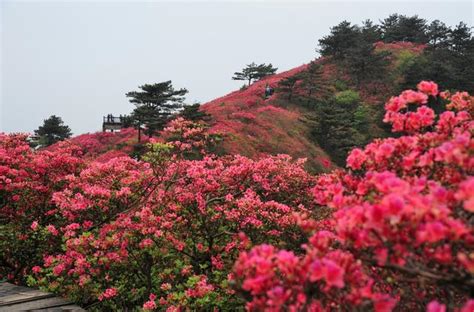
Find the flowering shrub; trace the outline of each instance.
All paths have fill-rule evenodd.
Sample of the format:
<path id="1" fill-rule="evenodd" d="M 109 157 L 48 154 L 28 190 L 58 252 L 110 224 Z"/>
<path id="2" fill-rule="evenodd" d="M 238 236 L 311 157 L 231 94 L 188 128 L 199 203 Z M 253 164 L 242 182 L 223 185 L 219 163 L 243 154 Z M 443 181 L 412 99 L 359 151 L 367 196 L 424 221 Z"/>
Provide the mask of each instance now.
<path id="1" fill-rule="evenodd" d="M 129 154 L 133 152 L 133 146 L 137 141 L 137 130 L 133 128 L 124 128 L 117 132 L 105 132 L 87 133 L 71 138 L 69 141 L 80 148 L 86 158 L 94 158 L 108 152 L 116 153 L 120 151 L 125 154 Z M 147 137 L 143 137 L 141 141 L 146 143 L 150 138 Z M 54 145 L 48 148 L 49 150 L 53 150 L 56 146 Z"/>
<path id="2" fill-rule="evenodd" d="M 66 143 L 58 143 L 56 149 L 52 151 L 46 150 L 35 152 L 28 145 L 26 135 L 14 134 L 10 135 L 0 134 L 0 279 L 7 278 L 12 281 L 22 282 L 24 277 L 34 265 L 41 264 L 42 253 L 60 249 L 61 237 L 57 236 L 57 227 L 60 222 L 57 207 L 51 203 L 52 193 L 61 190 L 68 177 L 77 174 L 83 168 L 84 164 L 77 148 Z"/>
<path id="3" fill-rule="evenodd" d="M 248 112 L 242 111 L 244 112 L 238 112 L 231 114 L 231 117 L 234 118 L 241 119 L 245 121 L 251 121 L 255 119 L 257 117 L 253 114 Z"/>
<path id="4" fill-rule="evenodd" d="M 221 135 L 219 132 L 209 133 L 208 128 L 205 123 L 190 121 L 180 117 L 179 117 L 169 122 L 166 128 L 162 132 L 161 134 L 165 141 L 170 144 L 175 151 L 176 156 L 180 155 L 181 156 L 188 159 L 201 159 L 203 155 L 204 155 L 215 150 L 221 140 Z"/>
<path id="5" fill-rule="evenodd" d="M 312 215 L 307 208 L 312 202 L 310 192 L 315 180 L 303 170 L 303 160 L 294 162 L 287 156 L 275 156 L 256 161 L 240 156 L 217 157 L 205 154 L 205 148 L 214 137 L 206 135 L 202 128 L 182 119 L 175 119 L 163 133 L 164 143 L 156 142 L 150 145 L 150 151 L 140 162 L 124 156 L 104 162 L 92 162 L 77 175 L 69 176 L 63 189 L 53 194 L 52 200 L 66 225 L 49 230 L 50 235 L 62 237 L 64 241 L 63 247 L 44 255 L 44 264 L 32 270 L 29 282 L 68 296 L 90 308 L 103 309 L 125 309 L 139 306 L 150 311 L 159 305 L 175 308 L 207 309 L 213 307 L 231 307 L 242 303 L 228 283 L 228 275 L 240 251 L 265 242 L 277 244 L 287 248 L 299 249 L 304 237 L 297 224 L 303 216 Z M 194 148 L 204 154 L 202 160 L 190 160 L 187 153 Z"/>
<path id="6" fill-rule="evenodd" d="M 149 152 L 139 161 L 119 153 L 110 152 L 95 160 L 81 155 L 81 149 L 67 142 L 59 144 L 50 150 L 32 151 L 23 135 L 0 135 L 0 275 L 12 281 L 23 282 L 65 295 L 92 310 L 123 310 L 140 308 L 144 310 L 238 310 L 243 306 L 252 311 L 404 310 L 451 311 L 472 312 L 474 301 L 470 299 L 474 286 L 474 240 L 472 224 L 474 209 L 474 177 L 473 100 L 466 92 L 440 92 L 434 82 L 420 82 L 417 91 L 407 90 L 387 101 L 385 119 L 400 136 L 375 140 L 362 149 L 354 149 L 347 158 L 348 168 L 313 177 L 303 169 L 303 160 L 293 161 L 289 156 L 281 155 L 253 160 L 239 155 L 218 157 L 208 152 L 218 138 L 208 133 L 206 127 L 179 118 L 171 122 L 158 141 L 154 139 L 149 145 Z M 445 102 L 447 110 L 437 115 L 430 104 Z M 265 109 L 258 113 L 272 117 L 275 111 Z"/>
<path id="7" fill-rule="evenodd" d="M 332 215 L 326 222 L 310 224 L 309 242 L 303 245 L 304 252 L 300 254 L 267 245 L 260 246 L 241 254 L 234 268 L 235 282 L 253 298 L 246 304 L 249 310 L 306 310 L 319 311 L 336 309 L 349 310 L 356 306 L 363 310 L 371 308 L 377 311 L 390 311 L 397 306 L 405 310 L 427 307 L 428 311 L 444 311 L 463 304 L 472 294 L 474 283 L 474 240 L 472 226 L 474 194 L 474 148 L 472 111 L 473 102 L 467 93 L 457 93 L 452 96 L 444 94 L 448 110 L 436 118 L 434 111 L 427 104 L 430 98 L 438 97 L 437 84 L 430 82 L 423 82 L 418 85 L 418 91 L 409 90 L 389 100 L 386 106 L 386 121 L 392 123 L 393 131 L 408 133 L 402 137 L 375 140 L 363 149 L 354 149 L 347 158 L 348 170 L 320 176 L 313 192 L 316 203 L 333 209 Z M 473 301 L 467 301 L 462 311 L 472 309 Z"/>

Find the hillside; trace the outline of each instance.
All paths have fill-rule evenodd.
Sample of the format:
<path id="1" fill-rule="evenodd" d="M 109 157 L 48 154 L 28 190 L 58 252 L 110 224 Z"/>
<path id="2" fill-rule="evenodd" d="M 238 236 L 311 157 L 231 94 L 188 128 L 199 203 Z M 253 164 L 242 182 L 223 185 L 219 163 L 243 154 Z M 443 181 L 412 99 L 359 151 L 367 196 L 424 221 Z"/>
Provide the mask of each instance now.
<path id="1" fill-rule="evenodd" d="M 360 26 L 344 21 L 330 29 L 330 34 L 317 41 L 320 58 L 279 74 L 273 64 L 252 62 L 233 74 L 232 80 L 245 81 L 244 87 L 207 103 L 186 105 L 187 88 L 175 87 L 171 80 L 141 85 L 126 94 L 132 110 L 128 115 L 104 117 L 101 131 L 71 137 L 72 131 L 57 114 L 46 119 L 33 136 L 20 133 L 0 133 L 0 290 L 5 282 L 34 288 L 64 299 L 87 311 L 373 311 L 474 312 L 474 119 L 474 38 L 466 23 L 450 28 L 438 21 L 429 24 L 423 19 L 395 14 L 376 25 L 368 19 Z M 12 305 L 3 299 L 0 291 L 0 312 Z"/>
<path id="2" fill-rule="evenodd" d="M 201 105 L 201 110 L 212 116 L 209 124 L 211 133 L 218 133 L 224 136 L 223 151 L 227 154 L 239 154 L 253 158 L 257 158 L 266 154 L 288 154 L 297 158 L 307 158 L 308 167 L 319 171 L 328 169 L 332 166 L 329 156 L 316 144 L 310 138 L 310 129 L 304 118 L 305 109 L 282 100 L 277 92 L 268 99 L 264 99 L 264 90 L 267 83 L 275 89 L 281 80 L 304 71 L 308 65 L 303 65 L 291 70 L 267 77 L 254 83 L 244 90 L 239 90 Z M 104 161 L 114 157 L 132 153 L 134 146 L 137 142 L 137 130 L 130 128 L 126 128 L 114 133 L 106 132 L 86 133 L 74 137 L 69 140 L 73 144 L 81 147 L 83 152 L 91 158 Z M 143 143 L 148 140 L 145 135 Z"/>
<path id="3" fill-rule="evenodd" d="M 294 158 L 307 158 L 307 168 L 313 171 L 327 171 L 337 166 L 332 155 L 328 152 L 327 148 L 322 148 L 314 136 L 314 120 L 319 118 L 315 105 L 321 101 L 317 92 L 310 98 L 306 97 L 300 87 L 295 87 L 295 96 L 290 100 L 279 88 L 279 83 L 285 78 L 304 74 L 308 69 L 310 63 L 267 77 L 255 82 L 248 87 L 228 94 L 201 105 L 201 110 L 210 115 L 209 125 L 211 133 L 223 134 L 222 151 L 227 154 L 239 154 L 253 158 L 257 158 L 265 155 L 288 154 Z M 390 51 L 390 84 L 379 82 L 369 83 L 357 86 L 352 83 L 349 75 L 329 58 L 321 58 L 314 61 L 322 69 L 322 79 L 328 91 L 326 98 L 331 98 L 344 91 L 352 91 L 361 96 L 357 105 L 364 108 L 368 116 L 364 122 L 365 131 L 371 134 L 362 143 L 371 138 L 384 136 L 388 134 L 381 126 L 383 102 L 398 91 L 396 85 L 404 81 L 400 72 L 412 58 L 423 53 L 424 46 L 411 43 L 377 43 L 377 51 Z M 93 133 L 83 134 L 70 139 L 72 143 L 81 147 L 84 152 L 92 158 L 104 161 L 114 157 L 132 153 L 136 144 L 137 131 L 127 127 L 118 133 Z M 266 84 L 275 89 L 275 93 L 267 99 L 263 96 Z M 331 106 L 324 101 L 327 109 L 331 110 Z M 320 81 L 314 81 L 315 89 Z"/>
<path id="4" fill-rule="evenodd" d="M 281 80 L 305 70 L 308 65 L 303 65 L 291 70 L 265 78 L 254 83 L 244 90 L 234 92 L 202 105 L 202 110 L 212 116 L 211 131 L 225 134 L 224 149 L 231 154 L 239 154 L 251 157 L 257 157 L 266 154 L 288 154 L 294 157 L 299 157 L 307 158 L 310 167 L 320 169 L 331 166 L 329 158 L 324 151 L 310 139 L 310 130 L 307 124 L 302 121 L 304 110 L 281 100 L 277 92 L 268 99 L 264 99 L 264 90 L 267 83 L 275 89 Z"/>
<path id="5" fill-rule="evenodd" d="M 303 74 L 308 70 L 309 63 L 278 74 L 267 77 L 242 90 L 236 91 L 202 105 L 202 110 L 212 116 L 211 131 L 225 134 L 224 149 L 231 154 L 240 154 L 251 157 L 256 157 L 266 154 L 288 154 L 297 158 L 307 158 L 307 167 L 313 170 L 322 171 L 336 167 L 327 151 L 318 144 L 314 137 L 313 128 L 316 111 L 314 105 L 319 101 L 318 94 L 314 94 L 310 99 L 302 94 L 301 88 L 295 87 L 295 93 L 299 96 L 294 96 L 291 101 L 278 88 L 279 82 L 288 77 Z M 369 115 L 365 125 L 372 138 L 384 136 L 388 134 L 381 126 L 383 104 L 392 95 L 398 91 L 396 87 L 383 82 L 377 82 L 356 86 L 351 83 L 351 77 L 330 59 L 326 58 L 321 58 L 314 61 L 322 67 L 322 78 L 327 86 L 329 94 L 327 98 L 334 96 L 344 90 L 352 90 L 360 95 L 360 106 L 365 107 Z M 381 42 L 376 45 L 376 51 L 390 51 L 390 80 L 398 83 L 403 82 L 402 73 L 403 67 L 415 57 L 423 52 L 424 45 L 409 43 L 394 43 L 386 44 Z M 264 88 L 268 84 L 277 91 L 269 99 L 264 98 Z M 306 104 L 307 99 L 311 105 Z M 320 83 L 315 80 L 314 84 Z"/>

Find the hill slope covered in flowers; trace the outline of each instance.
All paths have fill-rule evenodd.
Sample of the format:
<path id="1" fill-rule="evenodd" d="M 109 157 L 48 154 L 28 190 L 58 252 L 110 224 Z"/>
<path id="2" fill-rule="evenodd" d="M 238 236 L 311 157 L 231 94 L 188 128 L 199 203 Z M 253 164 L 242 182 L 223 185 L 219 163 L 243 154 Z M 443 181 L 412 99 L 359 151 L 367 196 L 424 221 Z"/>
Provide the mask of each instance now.
<path id="1" fill-rule="evenodd" d="M 292 76 L 304 74 L 308 69 L 309 63 L 284 72 L 267 77 L 244 88 L 201 105 L 201 110 L 210 115 L 210 120 L 207 121 L 210 133 L 219 133 L 225 137 L 220 148 L 221 154 L 239 154 L 255 159 L 265 155 L 287 154 L 293 157 L 307 159 L 306 167 L 314 171 L 326 171 L 336 167 L 330 154 L 314 138 L 312 117 L 317 114 L 312 106 L 319 95 L 317 91 L 311 98 L 297 95 L 303 93 L 297 86 L 293 100 L 288 100 L 287 95 L 281 92 L 279 86 L 282 80 Z M 380 127 L 380 118 L 383 112 L 383 103 L 398 90 L 396 85 L 381 84 L 356 86 L 350 84 L 351 78 L 330 59 L 323 58 L 313 61 L 321 65 L 324 83 L 328 86 L 326 97 L 333 97 L 340 93 L 339 83 L 345 84 L 344 90 L 350 90 L 360 95 L 362 106 L 367 107 L 372 111 L 365 127 L 374 137 L 385 137 L 390 133 Z M 79 135 L 69 140 L 74 144 L 82 147 L 84 152 L 92 158 L 106 160 L 121 155 L 130 155 L 135 150 L 137 131 L 130 128 L 117 133 L 95 133 Z M 423 52 L 424 46 L 411 43 L 377 43 L 377 51 L 391 51 L 391 81 L 402 81 L 399 70 L 410 58 Z M 264 97 L 264 89 L 267 84 L 275 89 L 275 93 L 269 98 Z M 316 90 L 321 81 L 313 81 Z M 149 140 L 145 137 L 144 144 Z M 312 105 L 306 104 L 307 100 Z"/>
<path id="2" fill-rule="evenodd" d="M 269 154 L 286 154 L 296 157 L 308 158 L 308 162 L 313 166 L 320 166 L 321 161 L 330 159 L 323 150 L 310 139 L 310 128 L 302 121 L 303 111 L 290 103 L 285 103 L 280 100 L 278 93 L 267 99 L 264 98 L 264 91 L 267 84 L 276 89 L 279 82 L 283 79 L 300 73 L 306 69 L 306 64 L 291 70 L 265 78 L 254 83 L 244 90 L 236 91 L 202 105 L 202 110 L 212 116 L 211 131 L 225 134 L 224 147 L 225 151 L 231 154 L 240 154 L 253 158 Z"/>
<path id="3" fill-rule="evenodd" d="M 203 104 L 201 109 L 211 115 L 213 120 L 211 131 L 220 132 L 227 135 L 224 145 L 224 149 L 231 154 L 239 154 L 254 158 L 266 154 L 276 154 L 281 153 L 297 157 L 307 158 L 307 166 L 318 171 L 323 171 L 334 167 L 331 160 L 331 156 L 315 140 L 312 133 L 312 124 L 308 119 L 308 115 L 315 114 L 313 107 L 301 103 L 306 101 L 310 102 L 318 99 L 318 84 L 326 84 L 326 98 L 339 94 L 337 83 L 347 84 L 343 89 L 352 90 L 359 94 L 363 103 L 381 115 L 383 111 L 383 103 L 393 94 L 398 91 L 396 85 L 379 83 L 380 84 L 355 86 L 351 84 L 351 77 L 333 61 L 329 58 L 321 58 L 312 62 L 320 64 L 322 72 L 321 80 L 311 81 L 314 85 L 315 93 L 309 98 L 302 96 L 303 91 L 296 85 L 293 98 L 289 100 L 286 94 L 280 92 L 279 84 L 286 78 L 303 74 L 308 70 L 308 64 L 268 77 L 254 83 L 248 87 Z M 381 42 L 376 45 L 377 51 L 390 51 L 392 80 L 400 82 L 402 78 L 399 70 L 411 58 L 422 53 L 425 46 L 411 43 L 394 43 L 388 44 Z M 374 137 L 388 135 L 386 131 L 380 129 L 379 120 L 367 121 L 369 131 L 374 133 Z M 264 89 L 267 84 L 277 91 L 268 100 L 264 96 Z"/>
<path id="4" fill-rule="evenodd" d="M 192 310 L 307 311 L 357 310 L 378 312 L 404 310 L 436 312 L 448 311 L 473 311 L 472 291 L 474 286 L 474 235 L 472 223 L 474 208 L 474 99 L 465 92 L 440 92 L 434 82 L 422 81 L 415 90 L 406 90 L 386 102 L 384 119 L 399 136 L 395 138 L 376 139 L 364 147 L 352 150 L 347 159 L 348 167 L 316 176 L 303 169 L 304 161 L 283 155 L 252 159 L 239 155 L 218 156 L 208 152 L 214 138 L 202 125 L 177 118 L 164 130 L 162 143 L 152 140 L 147 153 L 139 160 L 124 156 L 99 161 L 83 156 L 81 147 L 65 142 L 50 150 L 32 150 L 23 135 L 0 134 L 0 277 L 16 283 L 25 283 L 63 295 L 93 311 L 142 309 L 175 311 Z M 442 105 L 443 111 L 438 114 L 433 107 Z"/>

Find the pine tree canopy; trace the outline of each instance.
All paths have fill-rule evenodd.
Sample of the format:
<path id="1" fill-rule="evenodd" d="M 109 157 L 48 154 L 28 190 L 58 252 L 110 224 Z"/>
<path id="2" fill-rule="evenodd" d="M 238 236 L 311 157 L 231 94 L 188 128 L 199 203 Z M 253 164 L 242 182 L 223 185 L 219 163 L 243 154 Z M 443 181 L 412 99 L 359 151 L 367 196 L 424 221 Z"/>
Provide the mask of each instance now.
<path id="1" fill-rule="evenodd" d="M 251 81 L 256 81 L 270 75 L 275 74 L 278 68 L 273 67 L 272 63 L 267 64 L 263 63 L 258 65 L 253 62 L 247 65 L 241 72 L 235 72 L 232 78 L 234 80 L 241 80 L 248 81 L 248 86 L 253 82 Z"/>
<path id="2" fill-rule="evenodd" d="M 189 92 L 184 88 L 175 90 L 172 85 L 172 80 L 153 84 L 145 84 L 139 87 L 140 91 L 133 91 L 126 93 L 126 95 L 131 103 L 133 103 L 136 107 L 130 117 L 135 120 L 138 128 L 143 124 L 146 126 L 145 134 L 152 136 L 155 132 L 160 130 L 165 126 L 171 115 L 178 113 L 183 107 L 184 95 Z"/>
<path id="3" fill-rule="evenodd" d="M 48 146 L 53 144 L 57 142 L 68 138 L 72 135 L 71 130 L 69 126 L 65 125 L 62 119 L 56 115 L 52 115 L 47 119 L 44 120 L 43 125 L 38 127 L 38 129 L 34 131 L 36 136 L 38 136 L 38 144 L 41 146 Z"/>

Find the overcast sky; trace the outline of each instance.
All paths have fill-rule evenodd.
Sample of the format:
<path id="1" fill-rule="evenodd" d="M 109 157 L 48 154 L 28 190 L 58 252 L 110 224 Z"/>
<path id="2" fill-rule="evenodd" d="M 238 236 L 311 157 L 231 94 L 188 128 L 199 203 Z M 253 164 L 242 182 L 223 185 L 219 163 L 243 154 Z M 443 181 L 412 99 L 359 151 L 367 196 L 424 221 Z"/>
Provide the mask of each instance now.
<path id="1" fill-rule="evenodd" d="M 439 19 L 452 26 L 461 21 L 473 25 L 473 1 L 327 1 L 297 2 L 293 1 L 201 2 L 63 1 L 46 2 L 40 1 L 0 1 L 1 50 L 0 131 L 13 132 L 31 132 L 41 124 L 42 120 L 53 114 L 60 115 L 76 134 L 100 130 L 103 115 L 110 113 L 115 115 L 129 113 L 133 107 L 125 97 L 125 93 L 136 89 L 141 84 L 172 80 L 175 87 L 186 87 L 189 91 L 187 102 L 205 102 L 239 88 L 243 83 L 231 80 L 232 74 L 250 62 L 270 62 L 282 71 L 308 62 L 316 56 L 317 40 L 328 33 L 330 27 L 345 19 L 357 23 L 367 18 L 377 21 L 392 13 L 417 14 L 429 20 Z"/>

